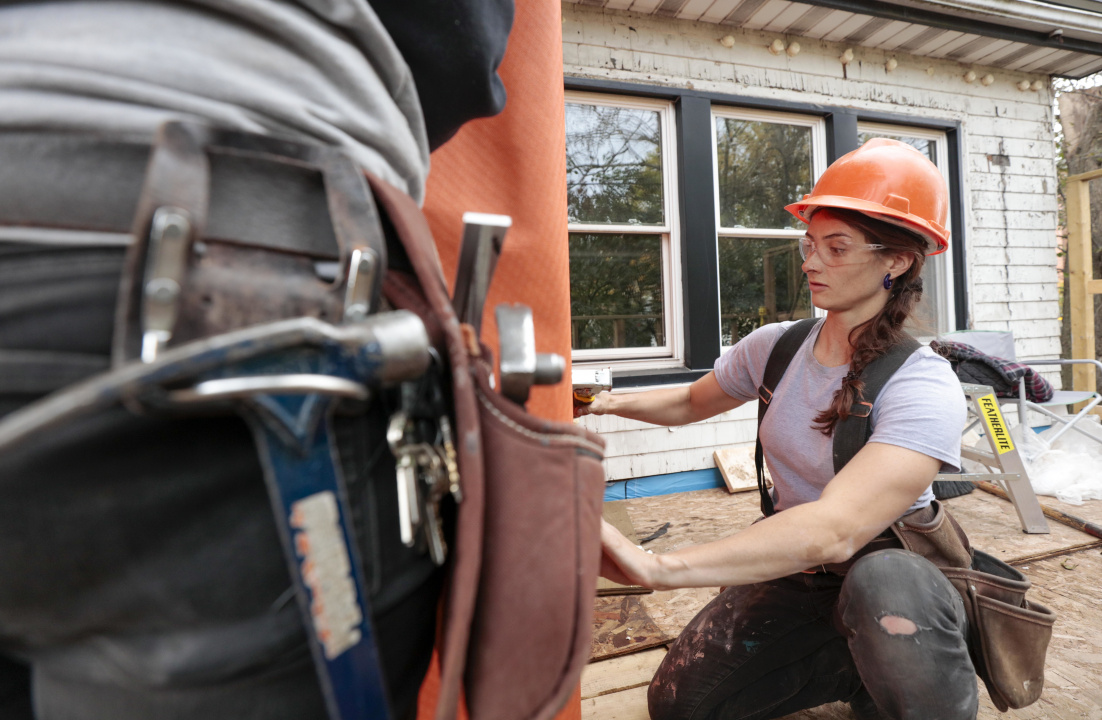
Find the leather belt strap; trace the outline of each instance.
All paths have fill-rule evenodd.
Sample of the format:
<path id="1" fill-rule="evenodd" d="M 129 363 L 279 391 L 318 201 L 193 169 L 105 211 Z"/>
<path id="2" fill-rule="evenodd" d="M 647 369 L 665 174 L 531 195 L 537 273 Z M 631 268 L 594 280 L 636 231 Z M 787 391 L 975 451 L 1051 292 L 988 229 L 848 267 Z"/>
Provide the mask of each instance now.
<path id="1" fill-rule="evenodd" d="M 0 133 L 0 222 L 5 240 L 19 238 L 19 227 L 46 230 L 117 234 L 131 232 L 150 157 L 150 144 L 84 135 L 31 132 L 25 133 Z M 255 247 L 303 253 L 324 260 L 338 260 L 340 251 L 330 218 L 323 176 L 317 168 L 290 158 L 243 154 L 214 145 L 209 148 L 209 206 L 205 236 Z"/>

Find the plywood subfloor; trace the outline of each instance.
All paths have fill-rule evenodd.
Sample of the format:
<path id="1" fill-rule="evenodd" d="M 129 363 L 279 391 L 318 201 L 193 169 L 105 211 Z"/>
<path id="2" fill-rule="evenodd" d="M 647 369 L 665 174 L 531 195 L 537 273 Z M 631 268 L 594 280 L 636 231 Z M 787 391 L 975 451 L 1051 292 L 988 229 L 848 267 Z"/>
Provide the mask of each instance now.
<path id="1" fill-rule="evenodd" d="M 968 533 L 973 545 L 1020 567 L 1034 583 L 1031 599 L 1053 608 L 1059 615 L 1048 654 L 1045 690 L 1040 700 L 1030 707 L 999 714 L 980 683 L 980 720 L 1102 720 L 1102 549 L 1097 538 L 1050 520 L 1050 534 L 1023 534 L 1011 503 L 979 490 L 946 503 Z M 755 493 L 729 494 L 724 488 L 616 502 L 624 507 L 638 535 L 643 538 L 669 521 L 668 533 L 643 545 L 658 553 L 696 543 L 710 541 L 744 528 L 760 516 Z M 646 687 L 666 649 L 659 647 L 589 664 L 582 676 L 583 720 L 647 720 Z M 636 598 L 654 624 L 673 638 L 718 591 L 718 587 L 657 592 Z M 1102 526 L 1102 500 L 1075 506 L 1041 495 L 1041 503 Z M 836 703 L 791 715 L 787 720 L 851 720 L 848 705 Z"/>

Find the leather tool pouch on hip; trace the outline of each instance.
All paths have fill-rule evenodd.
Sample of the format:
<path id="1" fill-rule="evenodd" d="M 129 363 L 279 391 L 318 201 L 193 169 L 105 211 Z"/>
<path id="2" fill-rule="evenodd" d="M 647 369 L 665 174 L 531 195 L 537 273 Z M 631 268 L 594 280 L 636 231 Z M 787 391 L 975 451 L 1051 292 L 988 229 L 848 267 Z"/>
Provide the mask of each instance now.
<path id="1" fill-rule="evenodd" d="M 136 236 L 154 240 L 131 249 L 131 276 L 147 280 L 122 287 L 115 360 L 135 359 L 156 344 L 162 304 L 173 311 L 162 323 L 172 329 L 169 345 L 281 317 L 309 315 L 332 321 L 363 307 L 373 307 L 380 292 L 390 307 L 418 314 L 450 377 L 456 456 L 461 494 L 448 553 L 449 570 L 441 637 L 441 687 L 437 718 L 455 718 L 462 683 L 471 717 L 480 719 L 541 720 L 553 717 L 572 694 L 588 656 L 594 597 L 599 567 L 604 440 L 580 427 L 538 419 L 491 388 L 489 354 L 456 318 L 427 221 L 411 197 L 376 177 L 365 176 L 371 191 L 367 198 L 340 189 L 365 182 L 346 158 L 272 140 L 170 124 L 155 151 L 136 226 Z M 217 151 L 228 143 L 237 169 L 255 153 L 293 155 L 274 169 L 295 175 L 301 166 L 318 167 L 329 206 L 317 210 L 332 215 L 334 241 L 293 253 L 270 244 L 285 232 L 252 232 L 265 247 L 221 241 L 202 230 L 220 219 L 208 217 L 210 195 L 217 191 L 222 157 Z M 411 272 L 390 268 L 382 282 L 355 283 L 386 264 L 386 247 L 364 236 L 360 228 L 377 226 L 381 218 L 390 245 L 404 248 Z M 198 251 L 182 252 L 173 247 L 175 228 L 164 229 L 155 209 L 167 206 L 191 225 L 187 233 L 204 239 Z M 164 303 L 150 290 L 149 275 L 164 272 Z M 319 279 L 319 265 L 329 262 L 338 268 L 333 283 Z M 241 142 L 258 142 L 262 147 L 241 147 Z M 340 282 L 351 262 L 348 282 Z M 260 174 L 274 172 L 269 162 Z"/>
<path id="2" fill-rule="evenodd" d="M 904 517 L 889 527 L 901 547 L 924 557 L 940 569 L 960 594 L 965 606 L 969 623 L 969 650 L 978 675 L 983 679 L 994 704 L 1002 711 L 1026 706 L 1038 700 L 1043 687 L 1045 658 L 1056 615 L 1049 608 L 1024 598 L 1031 583 L 1019 571 L 986 553 L 972 549 L 964 531 L 939 500 L 931 503 L 932 514 L 916 511 L 915 517 L 929 517 L 928 522 Z M 918 346 L 915 341 L 908 339 L 868 365 L 863 372 L 864 392 L 847 417 L 835 427 L 833 446 L 835 473 L 851 460 L 871 436 L 871 413 L 880 389 Z M 797 350 L 819 321 L 809 318 L 789 327 L 775 345 L 766 366 L 759 401 L 759 428 L 772 396 Z M 825 569 L 843 575 L 856 560 L 871 551 L 897 546 L 883 535 L 856 552 L 851 560 Z M 773 502 L 764 486 L 761 443 L 759 438 L 756 459 L 763 515 L 773 514 Z"/>
<path id="3" fill-rule="evenodd" d="M 969 649 L 977 673 L 984 681 L 993 702 L 1001 711 L 1028 706 L 1040 697 L 1044 682 L 1044 662 L 1055 619 L 1053 610 L 1025 598 L 1031 582 L 1015 568 L 984 552 L 972 549 L 962 529 L 941 502 L 934 501 L 935 515 L 928 523 L 896 522 L 891 528 L 904 548 L 921 555 L 940 568 L 959 593 L 964 603 L 969 623 Z"/>
<path id="4" fill-rule="evenodd" d="M 554 716 L 572 694 L 588 656 L 594 597 L 600 556 L 599 534 L 604 480 L 602 465 L 604 440 L 580 427 L 535 418 L 491 388 L 489 355 L 473 336 L 469 326 L 461 326 L 449 298 L 426 221 L 410 197 L 372 177 L 372 189 L 406 249 L 429 312 L 442 332 L 451 368 L 459 468 L 462 484 L 442 633 L 441 689 L 436 717 L 442 720 L 456 716 L 460 683 L 464 685 L 469 716 L 481 720 L 545 720 Z"/>

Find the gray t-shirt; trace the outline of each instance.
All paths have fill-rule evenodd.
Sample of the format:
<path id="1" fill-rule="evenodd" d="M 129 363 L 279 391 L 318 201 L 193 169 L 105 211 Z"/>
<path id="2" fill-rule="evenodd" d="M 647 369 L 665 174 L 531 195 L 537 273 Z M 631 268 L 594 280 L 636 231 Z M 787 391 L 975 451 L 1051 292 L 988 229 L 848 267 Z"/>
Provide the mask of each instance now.
<path id="1" fill-rule="evenodd" d="M 774 483 L 774 499 L 778 510 L 817 500 L 833 475 L 833 439 L 813 428 L 815 415 L 828 407 L 850 366 L 824 367 L 814 356 L 812 351 L 822 323 L 818 324 L 800 347 L 774 394 L 760 431 L 765 460 Z M 908 448 L 942 461 L 942 473 L 960 470 L 960 440 L 966 417 L 966 404 L 960 385 L 948 362 L 924 345 L 911 355 L 884 386 L 871 412 L 872 441 Z M 714 371 L 720 387 L 731 397 L 746 401 L 756 401 L 767 361 L 775 343 L 792 322 L 786 322 L 759 327 L 716 360 Z M 911 511 L 929 505 L 934 496 L 928 487 L 912 506 Z M 870 490 L 874 490 L 877 478 L 869 478 Z"/>
<path id="2" fill-rule="evenodd" d="M 428 167 L 428 148 L 420 104 L 410 69 L 367 0 L 303 0 L 294 3 L 269 0 L 194 0 L 175 2 L 143 2 L 120 0 L 0 4 L 0 131 L 25 130 L 92 131 L 146 142 L 162 122 L 173 119 L 203 120 L 232 129 L 289 136 L 342 146 L 361 166 L 421 200 Z"/>

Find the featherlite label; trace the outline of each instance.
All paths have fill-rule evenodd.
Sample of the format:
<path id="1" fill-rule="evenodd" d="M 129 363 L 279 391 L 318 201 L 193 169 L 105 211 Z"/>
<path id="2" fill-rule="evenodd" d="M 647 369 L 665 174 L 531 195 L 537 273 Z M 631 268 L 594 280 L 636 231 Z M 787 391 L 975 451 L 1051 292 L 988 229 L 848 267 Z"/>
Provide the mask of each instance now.
<path id="1" fill-rule="evenodd" d="M 990 394 L 977 399 L 989 432 L 995 442 L 995 446 L 999 455 L 1015 450 L 1012 441 L 1000 411 L 999 406 L 994 394 Z"/>

